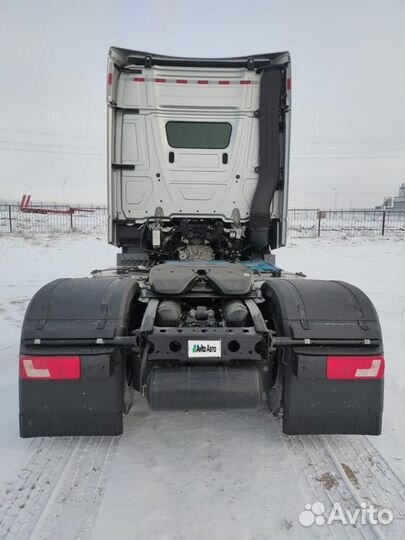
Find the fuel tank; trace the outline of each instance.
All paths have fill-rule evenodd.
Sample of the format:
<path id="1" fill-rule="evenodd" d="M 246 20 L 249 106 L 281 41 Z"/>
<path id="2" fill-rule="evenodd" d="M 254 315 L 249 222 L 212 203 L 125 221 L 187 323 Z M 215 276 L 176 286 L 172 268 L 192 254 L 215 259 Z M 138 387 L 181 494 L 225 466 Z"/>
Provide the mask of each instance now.
<path id="1" fill-rule="evenodd" d="M 262 384 L 260 375 L 256 367 L 236 368 L 231 368 L 220 366 L 187 366 L 172 368 L 154 368 L 149 376 L 147 384 L 147 399 L 152 410 L 215 410 L 238 409 L 258 409 L 262 398 Z"/>

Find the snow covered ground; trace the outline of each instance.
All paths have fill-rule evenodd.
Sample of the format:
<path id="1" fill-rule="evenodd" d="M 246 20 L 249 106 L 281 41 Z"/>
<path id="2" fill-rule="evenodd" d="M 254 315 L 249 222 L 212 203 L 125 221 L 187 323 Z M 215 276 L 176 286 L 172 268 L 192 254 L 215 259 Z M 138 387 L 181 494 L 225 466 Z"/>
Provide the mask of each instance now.
<path id="1" fill-rule="evenodd" d="M 5 234 L 0 237 L 1 263 L 0 292 L 0 540 L 9 540 L 183 540 L 252 540 L 313 538 L 326 539 L 403 539 L 405 535 L 405 240 L 360 238 L 335 240 L 293 239 L 288 247 L 278 253 L 278 264 L 287 269 L 301 271 L 314 278 L 342 279 L 360 286 L 374 301 L 382 322 L 387 367 L 384 424 L 382 437 L 322 436 L 288 437 L 281 433 L 280 421 L 272 417 L 264 407 L 257 412 L 151 413 L 141 399 L 125 420 L 125 431 L 122 437 L 94 437 L 21 440 L 18 436 L 17 356 L 21 323 L 28 300 L 39 287 L 57 277 L 87 275 L 91 269 L 109 266 L 114 262 L 116 250 L 95 236 L 64 235 L 12 236 Z M 354 511 L 365 504 L 392 511 L 394 518 L 390 525 L 362 523 L 359 517 L 355 526 L 336 521 L 326 525 L 321 518 L 328 515 L 333 503 L 340 503 L 343 510 Z M 304 507 L 317 502 L 324 505 L 325 513 L 308 530 L 299 522 L 315 518 Z"/>

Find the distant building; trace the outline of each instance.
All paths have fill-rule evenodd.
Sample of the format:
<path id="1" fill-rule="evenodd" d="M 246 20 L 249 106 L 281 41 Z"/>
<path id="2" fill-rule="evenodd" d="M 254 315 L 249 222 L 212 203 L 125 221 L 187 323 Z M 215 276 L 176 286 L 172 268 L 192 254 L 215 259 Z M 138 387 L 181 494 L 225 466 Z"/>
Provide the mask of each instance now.
<path id="1" fill-rule="evenodd" d="M 378 208 L 397 210 L 404 210 L 405 212 L 405 183 L 402 183 L 400 187 L 399 188 L 398 196 L 393 197 L 385 198 L 383 203 L 381 207 Z"/>

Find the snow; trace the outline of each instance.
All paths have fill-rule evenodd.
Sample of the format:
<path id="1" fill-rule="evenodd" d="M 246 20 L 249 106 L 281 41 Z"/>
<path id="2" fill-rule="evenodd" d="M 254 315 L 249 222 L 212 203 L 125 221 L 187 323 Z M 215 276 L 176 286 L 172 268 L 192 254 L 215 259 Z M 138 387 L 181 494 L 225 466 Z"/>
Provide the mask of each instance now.
<path id="1" fill-rule="evenodd" d="M 350 238 L 337 240 L 307 240 L 303 241 L 291 240 L 287 248 L 280 250 L 277 261 L 282 267 L 300 270 L 312 278 L 341 280 L 349 282 L 359 287 L 371 298 L 378 312 L 383 333 L 386 366 L 383 429 L 383 436 L 372 439 L 375 446 L 380 449 L 393 468 L 405 481 L 405 419 L 399 412 L 405 410 L 405 252 L 405 243 L 403 239 Z"/>
<path id="2" fill-rule="evenodd" d="M 272 417 L 264 406 L 258 412 L 152 413 L 141 398 L 125 420 L 124 436 L 118 438 L 94 437 L 22 440 L 18 435 L 17 361 L 21 323 L 27 303 L 36 290 L 56 277 L 88 275 L 92 269 L 114 265 L 116 249 L 108 245 L 103 237 L 73 234 L 0 235 L 1 262 L 0 289 L 0 405 L 0 538 L 18 540 L 74 539 L 105 540 L 191 539 L 250 540 L 313 538 L 373 538 L 402 539 L 405 499 L 405 364 L 405 241 L 400 239 L 365 238 L 337 239 L 292 239 L 288 247 L 277 252 L 277 265 L 289 270 L 301 271 L 313 278 L 346 280 L 362 288 L 375 304 L 382 323 L 387 367 L 383 435 L 379 437 L 287 437 L 281 433 L 280 421 Z M 319 501 L 328 507 L 337 501 L 352 509 L 362 501 L 392 509 L 395 519 L 391 525 L 344 527 L 340 523 L 303 529 L 297 518 L 307 505 Z"/>

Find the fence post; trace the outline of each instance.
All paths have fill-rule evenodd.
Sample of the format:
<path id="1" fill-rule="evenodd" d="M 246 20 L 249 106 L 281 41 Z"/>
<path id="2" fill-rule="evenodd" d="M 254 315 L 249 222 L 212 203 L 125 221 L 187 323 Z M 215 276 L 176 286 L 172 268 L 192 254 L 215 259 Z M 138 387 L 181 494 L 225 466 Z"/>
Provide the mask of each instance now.
<path id="1" fill-rule="evenodd" d="M 384 209 L 383 213 L 382 224 L 382 236 L 384 236 L 385 232 L 385 224 L 386 216 L 386 212 Z"/>
<path id="2" fill-rule="evenodd" d="M 73 212 L 71 212 L 70 215 L 70 222 L 71 228 L 73 231 Z"/>
<path id="3" fill-rule="evenodd" d="M 321 233 L 321 215 L 322 215 L 320 210 L 318 208 L 318 238 L 320 237 Z"/>
<path id="4" fill-rule="evenodd" d="M 9 232 L 11 233 L 13 232 L 12 225 L 12 218 L 11 209 L 11 205 L 8 205 L 9 222 Z"/>

